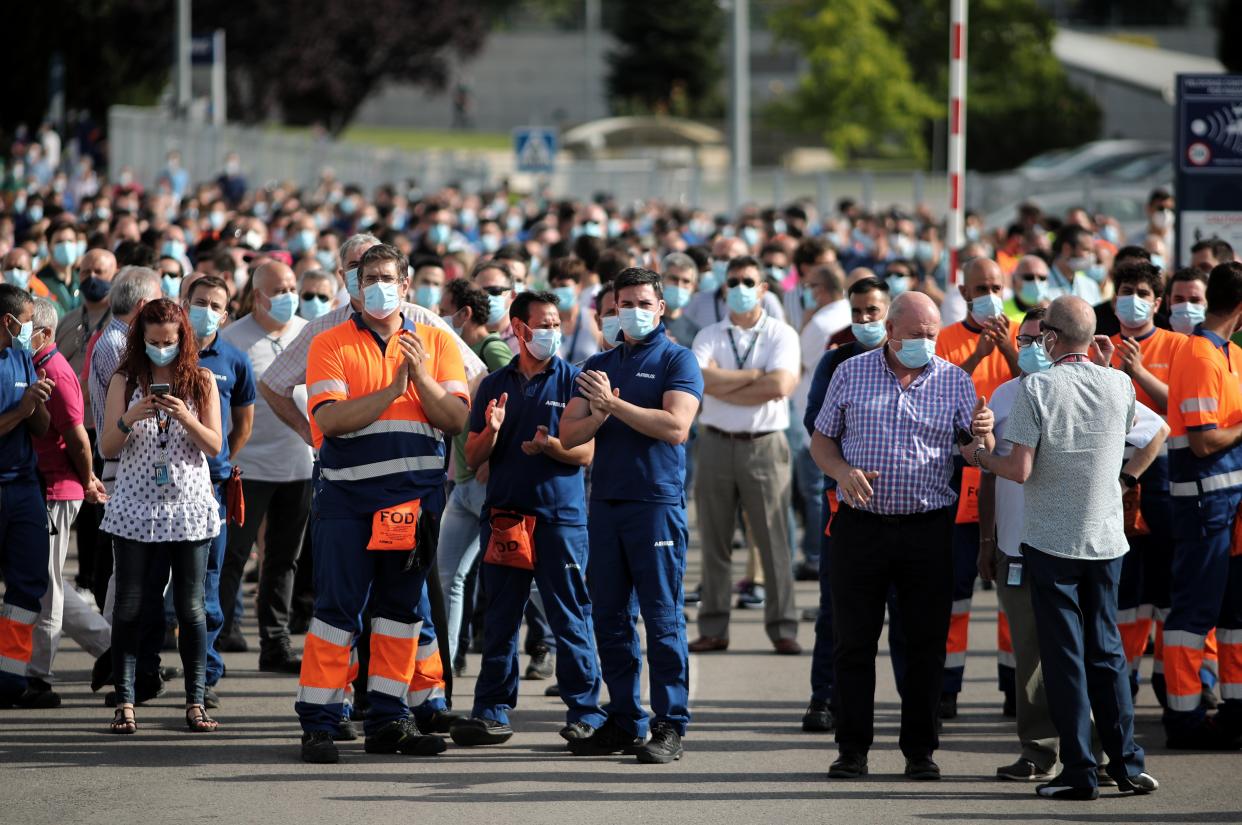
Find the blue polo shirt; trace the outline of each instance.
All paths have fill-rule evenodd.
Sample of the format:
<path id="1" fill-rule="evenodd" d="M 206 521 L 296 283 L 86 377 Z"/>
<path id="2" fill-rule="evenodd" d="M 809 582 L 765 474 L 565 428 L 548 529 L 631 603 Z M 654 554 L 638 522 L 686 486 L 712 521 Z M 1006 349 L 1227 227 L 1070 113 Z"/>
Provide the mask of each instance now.
<path id="1" fill-rule="evenodd" d="M 615 417 L 609 417 L 596 434 L 591 496 L 593 500 L 637 501 L 684 505 L 685 447 L 649 437 L 633 429 Z M 644 408 L 661 409 L 667 391 L 682 391 L 702 400 L 703 380 L 699 366 L 690 350 L 672 342 L 662 324 L 636 346 L 625 343 L 589 358 L 581 369 L 603 371 L 625 401 Z"/>
<path id="2" fill-rule="evenodd" d="M 519 370 L 520 356 L 515 356 L 510 362 L 482 380 L 471 408 L 470 431 L 477 434 L 485 429 L 487 407 L 491 401 L 507 393 L 505 417 L 489 462 L 489 475 L 483 513 L 484 518 L 492 507 L 512 509 L 548 522 L 572 525 L 586 525 L 584 468 L 563 463 L 545 455 L 528 455 L 521 450 L 521 443 L 534 438 L 538 425 L 548 426 L 549 436 L 559 436 L 559 420 L 575 391 L 575 381 L 581 370 L 555 355 L 544 371 L 528 379 Z"/>
<path id="3" fill-rule="evenodd" d="M 232 469 L 228 439 L 231 428 L 231 409 L 254 405 L 256 398 L 256 389 L 251 365 L 248 356 L 239 349 L 221 338 L 218 331 L 207 347 L 199 351 L 199 365 L 210 370 L 214 375 L 219 395 L 221 410 L 222 448 L 219 454 L 207 459 L 212 480 L 217 482 L 229 478 Z"/>
<path id="4" fill-rule="evenodd" d="M 35 480 L 37 459 L 31 435 L 24 421 L 0 437 L 0 483 Z M 0 350 L 0 413 L 8 413 L 19 405 L 27 388 L 37 380 L 31 354 L 10 346 Z"/>

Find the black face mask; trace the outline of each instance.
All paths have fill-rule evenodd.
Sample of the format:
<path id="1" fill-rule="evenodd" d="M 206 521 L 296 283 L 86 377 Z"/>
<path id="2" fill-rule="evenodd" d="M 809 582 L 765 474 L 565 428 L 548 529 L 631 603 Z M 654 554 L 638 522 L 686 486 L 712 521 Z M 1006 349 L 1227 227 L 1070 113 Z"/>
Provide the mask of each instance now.
<path id="1" fill-rule="evenodd" d="M 111 281 L 105 280 L 95 277 L 90 277 L 80 283 L 80 291 L 85 300 L 95 303 L 101 301 L 108 296 L 111 286 Z"/>

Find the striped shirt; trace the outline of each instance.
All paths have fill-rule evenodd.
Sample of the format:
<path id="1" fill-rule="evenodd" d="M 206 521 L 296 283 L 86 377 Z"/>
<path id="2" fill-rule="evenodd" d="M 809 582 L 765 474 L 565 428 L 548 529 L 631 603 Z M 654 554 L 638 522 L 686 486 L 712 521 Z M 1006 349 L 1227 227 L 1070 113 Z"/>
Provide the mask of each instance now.
<path id="1" fill-rule="evenodd" d="M 88 389 L 96 432 L 102 433 L 104 429 L 105 404 L 108 386 L 124 355 L 130 328 L 124 321 L 113 318 L 101 334 L 90 355 Z"/>
<path id="2" fill-rule="evenodd" d="M 291 398 L 296 387 L 306 383 L 307 362 L 312 340 L 321 333 L 341 325 L 355 314 L 355 309 L 348 303 L 306 325 L 300 334 L 275 360 L 263 374 L 261 382 L 280 395 Z M 449 334 L 459 350 L 468 381 L 487 373 L 487 369 L 481 360 L 460 337 L 452 333 L 452 328 L 436 314 L 418 305 L 403 302 L 398 309 L 410 323 L 433 326 Z"/>
<path id="3" fill-rule="evenodd" d="M 904 389 L 885 359 L 886 346 L 855 356 L 837 366 L 822 408 L 814 424 L 817 431 L 838 441 L 844 460 L 852 467 L 880 473 L 871 484 L 875 495 L 860 509 L 883 515 L 904 515 L 932 511 L 953 505 L 958 497 L 951 485 L 956 448 L 956 429 L 970 429 L 976 397 L 973 383 L 966 372 L 934 355 L 925 369 Z"/>

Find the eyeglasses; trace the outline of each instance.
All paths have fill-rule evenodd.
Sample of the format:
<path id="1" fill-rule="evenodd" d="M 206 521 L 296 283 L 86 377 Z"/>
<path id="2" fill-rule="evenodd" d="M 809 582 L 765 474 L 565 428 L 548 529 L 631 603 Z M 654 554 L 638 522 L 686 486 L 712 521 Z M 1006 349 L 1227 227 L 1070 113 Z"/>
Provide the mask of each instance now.
<path id="1" fill-rule="evenodd" d="M 1021 279 L 1025 281 L 1046 281 L 1049 279 L 1047 275 L 1040 276 L 1033 273 L 1025 273 L 1021 275 Z"/>
<path id="2" fill-rule="evenodd" d="M 331 296 L 311 292 L 301 293 L 301 299 L 305 301 L 316 300 L 322 302 L 328 302 L 331 300 Z"/>
<path id="3" fill-rule="evenodd" d="M 489 295 L 494 296 L 502 296 L 506 294 L 510 291 L 510 288 L 502 286 L 490 286 L 486 287 L 482 287 L 482 290 Z"/>
<path id="4" fill-rule="evenodd" d="M 369 275 L 360 278 L 360 284 L 365 287 L 379 283 L 395 285 L 402 279 L 386 274 L 382 276 Z"/>
<path id="5" fill-rule="evenodd" d="M 743 285 L 748 288 L 753 288 L 758 284 L 753 278 L 730 278 L 725 282 L 729 288 L 734 288 L 740 285 Z"/>
<path id="6" fill-rule="evenodd" d="M 1016 341 L 1018 348 L 1024 348 L 1030 346 L 1038 340 L 1040 336 L 1024 335 L 1018 335 Z"/>

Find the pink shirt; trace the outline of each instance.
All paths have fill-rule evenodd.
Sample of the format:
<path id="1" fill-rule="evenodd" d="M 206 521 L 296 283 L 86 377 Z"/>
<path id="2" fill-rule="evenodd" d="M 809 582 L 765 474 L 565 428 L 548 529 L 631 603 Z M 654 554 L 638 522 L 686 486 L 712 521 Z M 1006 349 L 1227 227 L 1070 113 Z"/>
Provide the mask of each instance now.
<path id="1" fill-rule="evenodd" d="M 42 371 L 56 383 L 47 405 L 50 416 L 50 425 L 46 434 L 33 440 L 38 460 L 38 469 L 46 485 L 48 501 L 83 500 L 84 488 L 67 455 L 63 433 L 83 423 L 84 406 L 81 385 L 69 363 L 53 345 L 34 358 L 36 372 Z"/>

